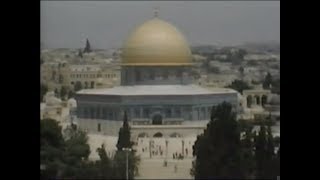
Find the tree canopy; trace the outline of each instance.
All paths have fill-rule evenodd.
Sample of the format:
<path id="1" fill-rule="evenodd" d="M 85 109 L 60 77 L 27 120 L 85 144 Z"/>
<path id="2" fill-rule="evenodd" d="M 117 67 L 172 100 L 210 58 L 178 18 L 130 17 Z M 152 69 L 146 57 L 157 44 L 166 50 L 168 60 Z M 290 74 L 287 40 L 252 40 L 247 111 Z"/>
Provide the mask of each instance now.
<path id="1" fill-rule="evenodd" d="M 224 102 L 216 107 L 212 107 L 211 118 L 203 134 L 199 135 L 193 147 L 193 154 L 196 158 L 190 173 L 197 179 L 218 178 L 218 179 L 235 178 L 257 178 L 261 179 L 270 178 L 274 178 L 278 175 L 280 175 L 280 149 L 276 155 L 275 152 L 274 141 L 272 134 L 270 125 L 267 129 L 262 125 L 258 135 L 254 132 L 252 132 L 252 125 L 240 125 L 236 118 L 235 113 L 229 103 Z"/>
<path id="2" fill-rule="evenodd" d="M 96 149 L 100 159 L 96 161 L 92 161 L 88 159 L 90 152 L 90 148 L 88 144 L 88 137 L 86 133 L 78 129 L 76 125 L 71 125 L 63 130 L 57 121 L 52 119 L 41 120 L 40 143 L 40 164 L 43 168 L 40 174 L 43 179 L 67 178 L 84 179 L 92 178 L 103 179 L 126 179 L 126 152 L 121 148 L 118 150 L 113 158 L 108 156 L 104 144 L 100 147 Z M 133 179 L 138 172 L 138 164 L 140 159 L 136 156 L 134 150 L 128 153 L 129 171 L 129 178 Z M 124 120 L 124 124 L 121 133 L 125 134 L 122 135 L 119 143 L 123 147 L 132 148 L 132 143 L 130 142 L 130 128 L 127 120 Z M 126 115 L 124 119 L 127 119 Z M 129 129 L 128 133 L 126 129 Z"/>
<path id="3" fill-rule="evenodd" d="M 83 88 L 81 82 L 79 81 L 77 81 L 74 86 L 74 91 L 76 92 L 82 89 Z"/>
<path id="4" fill-rule="evenodd" d="M 114 158 L 115 166 L 114 168 L 116 169 L 115 172 L 116 172 L 115 176 L 116 178 L 125 179 L 126 177 L 126 153 L 130 153 L 128 154 L 129 170 L 129 179 L 133 179 L 136 174 L 138 174 L 138 165 L 140 161 L 140 159 L 136 156 L 134 151 L 127 152 L 123 151 L 123 148 L 128 148 L 132 149 L 133 143 L 131 140 L 131 136 L 130 127 L 128 121 L 127 113 L 125 111 L 124 115 L 123 126 L 120 128 L 118 141 L 116 147 L 117 147 L 117 151 Z"/>
<path id="5" fill-rule="evenodd" d="M 233 81 L 230 85 L 226 86 L 226 88 L 230 88 L 235 90 L 241 93 L 244 91 L 242 90 L 251 89 L 253 88 L 250 86 L 245 82 L 241 80 L 237 80 L 237 79 Z"/>

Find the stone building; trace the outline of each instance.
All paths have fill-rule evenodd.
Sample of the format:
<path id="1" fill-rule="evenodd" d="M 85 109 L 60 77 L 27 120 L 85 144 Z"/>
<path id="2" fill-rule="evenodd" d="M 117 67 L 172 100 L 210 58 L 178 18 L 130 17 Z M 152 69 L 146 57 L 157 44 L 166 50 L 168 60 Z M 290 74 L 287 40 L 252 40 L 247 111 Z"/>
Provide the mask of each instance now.
<path id="1" fill-rule="evenodd" d="M 78 92 L 75 98 L 77 102 L 77 122 L 80 128 L 84 129 L 92 133 L 98 133 L 115 136 L 118 134 L 119 129 L 122 125 L 123 115 L 126 110 L 132 129 L 132 138 L 148 135 L 150 137 L 168 137 L 175 132 L 186 136 L 190 135 L 194 137 L 204 129 L 210 117 L 210 111 L 212 107 L 225 101 L 231 103 L 236 111 L 238 106 L 237 92 L 231 89 L 219 88 L 215 88 L 209 89 L 192 84 L 193 80 L 191 74 L 191 70 L 193 65 L 191 52 L 187 42 L 181 33 L 172 25 L 156 17 L 154 17 L 135 29 L 124 44 L 121 56 L 121 85 L 105 89 L 85 89 Z"/>

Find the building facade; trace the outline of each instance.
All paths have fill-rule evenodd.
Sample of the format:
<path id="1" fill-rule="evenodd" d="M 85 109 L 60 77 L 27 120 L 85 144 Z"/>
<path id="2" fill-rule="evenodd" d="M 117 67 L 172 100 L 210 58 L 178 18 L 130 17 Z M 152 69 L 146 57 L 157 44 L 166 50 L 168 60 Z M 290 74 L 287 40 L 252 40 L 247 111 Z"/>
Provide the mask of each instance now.
<path id="1" fill-rule="evenodd" d="M 220 88 L 208 89 L 193 84 L 193 78 L 191 74 L 192 65 L 192 55 L 187 42 L 179 31 L 174 26 L 156 17 L 136 28 L 127 40 L 122 50 L 121 59 L 121 85 L 112 88 L 102 89 L 87 89 L 79 91 L 76 95 L 77 105 L 77 120 L 79 127 L 90 132 L 99 133 L 110 135 L 117 135 L 122 123 L 124 112 L 128 115 L 129 121 L 135 134 L 143 133 L 143 129 L 150 127 L 158 128 L 159 134 L 167 128 L 172 129 L 170 126 L 178 126 L 182 129 L 194 129 L 195 134 L 199 134 L 199 127 L 204 129 L 210 118 L 210 114 L 211 108 L 225 101 L 231 103 L 236 111 L 238 105 L 237 92 L 230 89 Z M 157 136 L 152 134 L 149 136 Z"/>

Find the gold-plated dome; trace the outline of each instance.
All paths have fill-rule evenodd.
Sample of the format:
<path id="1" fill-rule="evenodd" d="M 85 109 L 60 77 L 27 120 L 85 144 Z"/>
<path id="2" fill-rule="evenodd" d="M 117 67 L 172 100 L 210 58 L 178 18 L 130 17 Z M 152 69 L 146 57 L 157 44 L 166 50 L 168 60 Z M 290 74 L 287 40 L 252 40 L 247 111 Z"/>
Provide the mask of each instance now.
<path id="1" fill-rule="evenodd" d="M 122 56 L 122 65 L 127 66 L 178 66 L 191 65 L 191 58 L 192 58 L 190 49 L 186 41 L 183 36 L 175 27 L 168 23 L 156 17 L 146 22 L 134 30 L 127 40 L 123 48 L 121 58 Z"/>

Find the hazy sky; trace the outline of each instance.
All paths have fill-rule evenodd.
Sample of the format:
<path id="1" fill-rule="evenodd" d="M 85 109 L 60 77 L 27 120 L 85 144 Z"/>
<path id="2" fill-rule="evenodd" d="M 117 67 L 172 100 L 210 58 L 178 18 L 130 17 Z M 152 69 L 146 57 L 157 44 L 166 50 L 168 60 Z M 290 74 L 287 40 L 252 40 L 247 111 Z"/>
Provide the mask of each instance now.
<path id="1" fill-rule="evenodd" d="M 152 2 L 142 1 L 103 1 L 41 1 L 41 43 L 47 48 L 77 48 L 85 46 L 81 40 L 88 36 L 92 47 L 97 48 L 104 49 L 116 47 L 120 47 L 134 27 L 153 17 L 153 7 L 159 7 L 159 17 L 169 22 L 175 26 L 183 33 L 190 44 L 218 44 L 231 45 L 246 42 L 275 41 L 280 42 L 280 1 L 235 1 L 231 2 L 221 1 L 216 2 L 204 1 L 200 2 L 194 1 L 156 1 Z"/>

